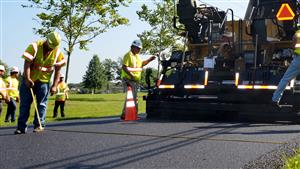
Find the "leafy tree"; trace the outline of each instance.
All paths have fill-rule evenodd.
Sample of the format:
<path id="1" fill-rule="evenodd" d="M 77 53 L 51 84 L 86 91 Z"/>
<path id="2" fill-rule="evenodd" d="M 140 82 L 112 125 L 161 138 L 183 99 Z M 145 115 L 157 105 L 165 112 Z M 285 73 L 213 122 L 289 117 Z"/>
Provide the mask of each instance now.
<path id="1" fill-rule="evenodd" d="M 101 89 L 103 85 L 107 82 L 107 79 L 105 73 L 105 69 L 103 65 L 100 61 L 98 56 L 96 55 L 94 55 L 92 59 L 89 63 L 89 65 L 87 68 L 86 74 L 84 75 L 83 80 L 83 86 L 91 90 L 92 90 L 93 95 L 96 91 L 96 89 Z"/>
<path id="2" fill-rule="evenodd" d="M 179 43 L 181 37 L 176 35 L 178 35 L 178 30 L 176 30 L 173 26 L 174 7 L 174 3 L 173 0 L 164 0 L 164 3 L 159 2 L 155 2 L 155 4 L 156 8 L 152 10 L 147 6 L 146 5 L 142 5 L 141 10 L 136 12 L 138 15 L 140 20 L 143 21 L 147 22 L 152 27 L 151 30 L 146 31 L 142 32 L 144 33 L 138 34 L 138 36 L 141 40 L 143 44 L 143 49 L 145 52 L 156 53 L 166 48 L 169 48 L 173 46 L 179 47 L 183 46 Z"/>
<path id="3" fill-rule="evenodd" d="M 110 59 L 105 59 L 103 62 L 103 63 L 105 70 L 105 74 L 108 81 L 107 85 L 107 89 L 108 91 L 110 87 L 109 86 L 109 82 L 113 81 L 114 79 L 115 81 L 118 66 L 117 62 L 113 61 Z"/>
<path id="4" fill-rule="evenodd" d="M 132 0 L 27 0 L 32 3 L 29 5 L 22 5 L 23 7 L 36 8 L 44 11 L 38 14 L 37 15 L 41 28 L 34 28 L 35 33 L 45 36 L 50 32 L 56 29 L 60 31 L 64 34 L 65 39 L 62 40 L 67 43 L 67 48 L 63 49 L 67 52 L 68 57 L 66 71 L 66 76 L 65 81 L 67 82 L 68 78 L 69 66 L 71 56 L 75 45 L 79 45 L 80 50 L 87 50 L 88 43 L 91 43 L 94 38 L 111 28 L 126 24 L 128 23 L 128 19 L 123 17 L 118 14 L 118 7 L 123 6 L 127 6 Z"/>

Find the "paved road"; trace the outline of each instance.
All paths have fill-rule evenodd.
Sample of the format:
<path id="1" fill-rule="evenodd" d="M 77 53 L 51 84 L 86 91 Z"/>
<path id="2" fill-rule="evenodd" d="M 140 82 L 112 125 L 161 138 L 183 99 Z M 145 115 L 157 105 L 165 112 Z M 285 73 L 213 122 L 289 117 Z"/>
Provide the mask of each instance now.
<path id="1" fill-rule="evenodd" d="M 299 136 L 300 129 L 298 125 L 274 124 L 236 123 L 193 122 L 157 121 L 141 120 L 134 122 L 123 122 L 116 118 L 106 118 L 102 119 L 72 121 L 68 121 L 53 123 L 48 125 L 45 132 L 41 133 L 32 133 L 31 127 L 26 135 L 13 135 L 14 128 L 0 128 L 0 169 L 13 168 L 104 168 L 240 168 L 245 164 L 257 158 L 263 154 L 269 152 L 295 137 Z"/>

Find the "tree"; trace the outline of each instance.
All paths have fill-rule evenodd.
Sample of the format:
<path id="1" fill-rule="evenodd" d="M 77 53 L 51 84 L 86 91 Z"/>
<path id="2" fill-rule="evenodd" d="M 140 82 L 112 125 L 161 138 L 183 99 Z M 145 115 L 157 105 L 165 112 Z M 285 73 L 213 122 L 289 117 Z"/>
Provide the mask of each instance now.
<path id="1" fill-rule="evenodd" d="M 83 80 L 83 86 L 86 88 L 90 89 L 92 92 L 92 94 L 96 93 L 96 89 L 101 89 L 103 85 L 107 82 L 107 79 L 105 73 L 105 69 L 103 65 L 101 63 L 98 56 L 96 55 L 94 55 L 92 59 L 89 63 L 89 65 L 87 68 L 86 74 L 84 75 Z"/>
<path id="2" fill-rule="evenodd" d="M 74 48 L 78 43 L 80 50 L 87 50 L 88 43 L 91 43 L 94 38 L 111 28 L 126 24 L 128 23 L 128 19 L 123 17 L 118 14 L 118 7 L 123 6 L 127 6 L 132 0 L 46 0 L 29 0 L 31 3 L 31 5 L 22 5 L 23 7 L 36 8 L 40 9 L 44 12 L 37 14 L 38 19 L 40 22 L 41 28 L 33 28 L 36 33 L 44 36 L 53 30 L 57 29 L 63 33 L 65 38 L 67 38 L 62 40 L 67 43 L 67 48 L 63 49 L 66 51 L 68 59 L 67 58 L 66 76 L 65 80 L 67 83 L 68 77 L 70 59 Z"/>
<path id="3" fill-rule="evenodd" d="M 152 10 L 150 10 L 148 6 L 144 5 L 142 5 L 141 10 L 136 12 L 138 15 L 140 20 L 149 23 L 149 25 L 153 28 L 150 30 L 142 32 L 144 33 L 138 34 L 138 36 L 141 40 L 143 44 L 143 50 L 147 52 L 154 53 L 160 52 L 162 50 L 174 46 L 178 47 L 182 46 L 179 42 L 181 37 L 176 35 L 178 35 L 178 30 L 176 30 L 173 26 L 174 4 L 173 0 L 164 0 L 164 3 L 159 2 L 155 2 L 156 8 Z"/>
<path id="4" fill-rule="evenodd" d="M 110 59 L 105 59 L 103 62 L 106 77 L 108 81 L 107 86 L 107 90 L 109 90 L 109 82 L 110 82 L 116 79 L 116 75 L 118 67 L 118 66 L 117 62 L 113 61 Z"/>

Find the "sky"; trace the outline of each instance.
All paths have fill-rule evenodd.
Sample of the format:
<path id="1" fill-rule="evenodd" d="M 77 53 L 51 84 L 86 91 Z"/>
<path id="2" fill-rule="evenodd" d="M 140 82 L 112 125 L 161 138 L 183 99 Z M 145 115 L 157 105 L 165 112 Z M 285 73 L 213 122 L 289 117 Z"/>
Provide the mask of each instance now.
<path id="1" fill-rule="evenodd" d="M 163 3 L 163 0 L 133 0 L 129 7 L 125 8 L 125 7 L 120 8 L 120 14 L 129 19 L 129 26 L 121 26 L 111 29 L 95 38 L 92 43 L 88 45 L 89 51 L 81 51 L 76 47 L 71 57 L 69 75 L 68 83 L 80 83 L 87 69 L 89 62 L 96 53 L 99 57 L 101 62 L 102 61 L 107 58 L 109 58 L 115 61 L 129 51 L 129 48 L 133 40 L 137 39 L 137 34 L 141 33 L 145 30 L 149 30 L 150 26 L 145 22 L 140 21 L 135 11 L 140 10 L 141 5 L 144 4 L 154 8 L 153 2 Z M 24 51 L 29 44 L 41 38 L 39 35 L 35 35 L 32 28 L 40 26 L 36 19 L 36 15 L 39 11 L 32 8 L 22 8 L 21 5 L 29 2 L 25 0 L 0 0 L 0 59 L 6 63 L 9 67 L 16 66 L 22 70 L 24 61 L 21 56 Z M 202 0 L 200 1 L 217 7 L 220 9 L 225 10 L 229 8 L 233 9 L 236 16 L 243 18 L 249 0 Z M 157 61 L 154 61 L 148 66 L 153 67 L 157 67 Z M 148 58 L 148 56 L 140 56 L 143 60 Z M 62 48 L 66 44 L 62 44 Z"/>

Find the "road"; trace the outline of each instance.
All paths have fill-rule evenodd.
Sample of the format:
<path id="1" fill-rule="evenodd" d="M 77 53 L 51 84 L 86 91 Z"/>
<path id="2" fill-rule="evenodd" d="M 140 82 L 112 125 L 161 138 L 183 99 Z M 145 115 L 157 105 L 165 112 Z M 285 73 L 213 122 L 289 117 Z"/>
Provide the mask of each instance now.
<path id="1" fill-rule="evenodd" d="M 68 121 L 59 122 L 48 124 L 44 133 L 33 133 L 31 127 L 26 135 L 13 135 L 14 128 L 9 127 L 0 129 L 0 161 L 1 169 L 22 168 L 123 168 L 221 168 L 240 168 L 250 161 L 257 159 L 260 156 L 271 151 L 292 139 L 299 136 L 300 129 L 298 125 L 286 124 L 233 123 L 207 122 L 154 121 L 142 119 L 134 122 L 127 122 L 121 121 L 117 118 L 105 118 L 99 119 Z"/>

